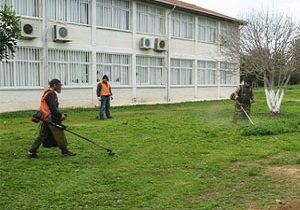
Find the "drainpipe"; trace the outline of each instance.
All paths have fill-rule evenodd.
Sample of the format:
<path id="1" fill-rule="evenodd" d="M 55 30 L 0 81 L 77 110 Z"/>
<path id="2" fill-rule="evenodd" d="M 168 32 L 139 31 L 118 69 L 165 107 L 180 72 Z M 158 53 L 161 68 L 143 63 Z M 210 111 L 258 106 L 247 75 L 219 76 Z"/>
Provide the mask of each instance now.
<path id="1" fill-rule="evenodd" d="M 171 13 L 175 10 L 176 6 L 175 4 L 172 9 L 167 13 L 167 17 L 166 32 L 168 42 L 168 48 L 166 52 L 167 62 L 166 61 L 167 67 L 166 65 L 167 73 L 167 92 L 166 96 L 167 102 L 168 104 L 170 100 L 170 91 L 171 79 L 171 75 L 170 70 L 171 72 L 170 66 L 171 62 L 170 61 L 170 43 L 171 37 L 170 30 L 171 24 L 170 17 Z"/>
<path id="2" fill-rule="evenodd" d="M 43 0 L 42 15 L 43 13 L 42 30 L 42 42 L 43 48 L 42 59 L 42 69 L 41 73 L 42 77 L 42 83 L 41 85 L 45 90 L 48 86 L 48 74 L 47 76 L 48 68 L 48 13 L 46 8 L 47 6 L 46 0 Z"/>

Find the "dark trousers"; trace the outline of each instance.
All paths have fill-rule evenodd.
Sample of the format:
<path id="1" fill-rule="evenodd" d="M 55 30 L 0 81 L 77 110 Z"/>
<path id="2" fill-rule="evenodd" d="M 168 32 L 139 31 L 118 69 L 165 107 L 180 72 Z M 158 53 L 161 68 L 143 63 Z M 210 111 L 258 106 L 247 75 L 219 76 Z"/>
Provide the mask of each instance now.
<path id="1" fill-rule="evenodd" d="M 110 105 L 110 96 L 101 96 L 101 101 L 100 110 L 99 117 L 100 119 L 111 118 Z"/>
<path id="2" fill-rule="evenodd" d="M 66 149 L 68 144 L 63 130 L 56 127 L 50 124 L 43 122 L 41 125 L 41 126 L 38 137 L 36 139 L 33 143 L 29 151 L 35 153 L 36 153 L 41 144 L 46 141 L 47 138 L 53 138 L 59 148 L 63 151 L 68 150 Z"/>
<path id="3" fill-rule="evenodd" d="M 251 105 L 250 103 L 237 103 L 236 101 L 235 107 L 235 111 L 233 119 L 233 122 L 237 122 L 239 120 L 243 120 L 247 119 L 247 117 L 242 109 L 243 106 L 243 108 L 248 115 L 250 115 Z"/>

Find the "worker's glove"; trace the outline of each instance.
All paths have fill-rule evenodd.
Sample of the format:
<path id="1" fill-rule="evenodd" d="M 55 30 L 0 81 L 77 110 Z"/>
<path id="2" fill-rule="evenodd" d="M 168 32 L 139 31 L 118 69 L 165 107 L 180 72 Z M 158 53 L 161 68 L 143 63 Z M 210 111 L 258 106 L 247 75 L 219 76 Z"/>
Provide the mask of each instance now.
<path id="1" fill-rule="evenodd" d="M 101 100 L 101 96 L 100 96 L 98 97 L 97 97 L 100 102 Z"/>
<path id="2" fill-rule="evenodd" d="M 113 100 L 113 96 L 110 97 L 111 101 Z"/>

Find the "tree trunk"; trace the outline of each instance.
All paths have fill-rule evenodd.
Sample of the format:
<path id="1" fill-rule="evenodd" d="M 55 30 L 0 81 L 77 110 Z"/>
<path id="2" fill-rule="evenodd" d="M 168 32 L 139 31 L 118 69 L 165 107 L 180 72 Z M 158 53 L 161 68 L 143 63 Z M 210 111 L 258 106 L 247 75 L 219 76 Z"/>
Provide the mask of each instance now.
<path id="1" fill-rule="evenodd" d="M 284 90 L 283 88 L 279 88 L 275 93 L 275 90 L 273 88 L 269 89 L 265 87 L 265 91 L 266 99 L 269 110 L 272 115 L 275 115 L 280 113 L 280 109 L 282 101 L 284 94 Z"/>

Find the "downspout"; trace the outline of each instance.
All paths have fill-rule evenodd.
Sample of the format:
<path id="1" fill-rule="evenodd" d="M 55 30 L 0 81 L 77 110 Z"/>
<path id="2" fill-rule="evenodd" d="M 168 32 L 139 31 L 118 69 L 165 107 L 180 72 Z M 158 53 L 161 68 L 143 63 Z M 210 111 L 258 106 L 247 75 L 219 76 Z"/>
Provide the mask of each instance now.
<path id="1" fill-rule="evenodd" d="M 175 4 L 172 9 L 167 13 L 167 21 L 166 28 L 168 44 L 168 48 L 166 52 L 167 62 L 167 68 L 166 66 L 167 72 L 167 92 L 166 96 L 167 102 L 168 104 L 170 100 L 170 91 L 171 80 L 170 76 L 171 76 L 170 70 L 171 72 L 170 66 L 171 62 L 170 61 L 170 43 L 171 37 L 170 30 L 171 24 L 170 17 L 171 13 L 175 10 L 176 6 Z"/>
<path id="2" fill-rule="evenodd" d="M 45 90 L 48 86 L 48 74 L 47 76 L 48 68 L 48 13 L 46 8 L 47 6 L 46 0 L 43 0 L 42 15 L 43 13 L 42 31 L 42 42 L 43 48 L 42 59 L 42 72 L 41 70 L 42 78 L 42 83 L 41 85 Z"/>

